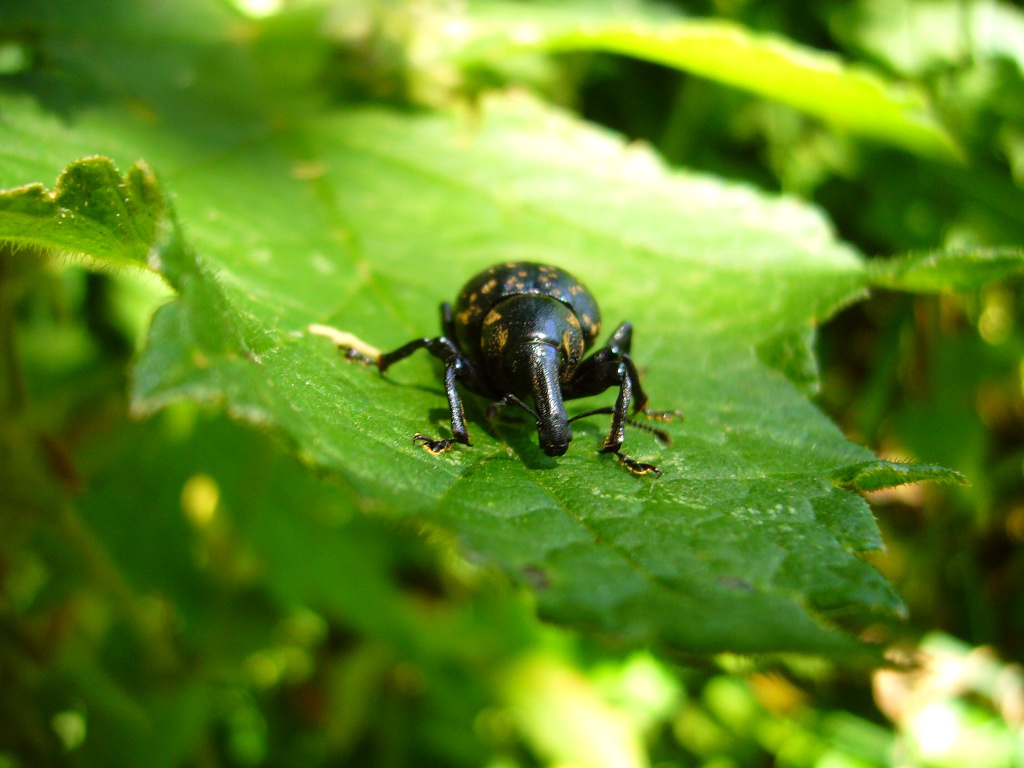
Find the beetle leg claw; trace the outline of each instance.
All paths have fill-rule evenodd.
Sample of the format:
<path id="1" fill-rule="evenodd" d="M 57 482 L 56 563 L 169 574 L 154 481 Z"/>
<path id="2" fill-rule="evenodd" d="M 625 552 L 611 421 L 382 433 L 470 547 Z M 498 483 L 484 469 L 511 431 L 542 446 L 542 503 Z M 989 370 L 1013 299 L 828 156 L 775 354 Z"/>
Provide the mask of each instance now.
<path id="1" fill-rule="evenodd" d="M 599 453 L 613 453 L 622 465 L 631 472 L 638 475 L 642 475 L 651 474 L 656 477 L 661 476 L 661 471 L 656 465 L 640 462 L 618 451 L 622 443 L 614 444 L 610 444 L 606 443 L 599 451 Z"/>
<path id="2" fill-rule="evenodd" d="M 413 442 L 419 445 L 432 454 L 437 455 L 446 452 L 452 448 L 455 443 L 460 441 L 453 439 L 434 439 L 430 438 L 425 435 L 417 433 L 413 438 Z M 468 439 L 464 444 L 470 445 Z"/>
<path id="3" fill-rule="evenodd" d="M 684 418 L 683 412 L 678 410 L 666 410 L 662 411 L 656 410 L 651 410 L 644 408 L 641 412 L 648 418 L 653 420 L 666 422 Z"/>
<path id="4" fill-rule="evenodd" d="M 631 472 L 638 475 L 642 475 L 651 474 L 656 477 L 661 476 L 661 471 L 657 466 L 647 463 L 639 462 L 626 455 L 620 453 L 616 453 L 617 458 L 622 465 Z"/>

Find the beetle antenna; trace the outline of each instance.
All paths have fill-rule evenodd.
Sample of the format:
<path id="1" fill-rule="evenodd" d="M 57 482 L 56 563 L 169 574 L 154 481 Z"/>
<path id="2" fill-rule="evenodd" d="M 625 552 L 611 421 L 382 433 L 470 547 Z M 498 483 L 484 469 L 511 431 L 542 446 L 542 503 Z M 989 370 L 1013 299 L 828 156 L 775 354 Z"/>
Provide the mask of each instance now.
<path id="1" fill-rule="evenodd" d="M 568 419 L 569 424 L 570 423 L 579 419 L 595 415 L 610 414 L 614 413 L 614 407 L 603 407 L 576 415 Z"/>
<path id="2" fill-rule="evenodd" d="M 540 418 L 536 411 L 528 406 L 520 399 L 512 393 L 507 393 L 499 400 L 492 403 L 488 410 L 488 417 L 493 418 L 501 408 L 511 404 L 517 406 L 531 414 L 538 423 Z"/>
<path id="3" fill-rule="evenodd" d="M 653 435 L 665 444 L 671 444 L 672 440 L 670 435 L 666 432 L 655 428 L 645 423 L 639 422 L 632 418 L 626 417 L 625 422 L 634 427 Z M 572 417 L 568 420 L 570 423 L 576 420 L 594 415 L 609 414 L 614 414 L 614 407 L 604 407 L 582 413 Z"/>
<path id="4" fill-rule="evenodd" d="M 655 428 L 647 424 L 634 420 L 633 418 L 627 417 L 625 420 L 628 424 L 636 428 L 651 434 L 667 445 L 671 445 L 672 441 L 671 436 L 666 432 Z"/>

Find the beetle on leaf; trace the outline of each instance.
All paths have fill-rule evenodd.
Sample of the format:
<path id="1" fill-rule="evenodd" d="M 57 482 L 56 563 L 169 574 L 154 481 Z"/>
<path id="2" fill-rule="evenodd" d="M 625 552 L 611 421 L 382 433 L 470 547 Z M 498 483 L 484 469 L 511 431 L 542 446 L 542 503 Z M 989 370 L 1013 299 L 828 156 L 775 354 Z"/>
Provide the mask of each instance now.
<path id="1" fill-rule="evenodd" d="M 594 344 L 601 327 L 599 307 L 587 287 L 565 271 L 549 265 L 521 262 L 496 265 L 476 275 L 461 289 L 454 310 L 448 302 L 441 304 L 442 337 L 416 339 L 376 359 L 380 373 L 421 348 L 445 362 L 445 389 L 451 413 L 452 438 L 436 439 L 417 433 L 413 439 L 434 455 L 448 450 L 456 443 L 471 445 L 457 384 L 495 401 L 492 410 L 513 404 L 532 414 L 536 422 L 540 446 L 548 456 L 564 455 L 572 438 L 571 422 L 591 415 L 612 414 L 610 432 L 599 452 L 615 454 L 623 465 L 634 473 L 661 475 L 656 465 L 640 462 L 620 452 L 626 423 L 650 432 L 667 444 L 670 435 L 629 418 L 630 411 L 664 421 L 682 415 L 677 411 L 652 411 L 647 408 L 648 399 L 641 386 L 638 373 L 630 355 L 632 325 L 626 321 L 615 330 L 606 345 L 584 360 L 584 353 Z M 568 418 L 563 401 L 599 394 L 612 387 L 619 387 L 615 406 L 599 408 Z M 532 396 L 534 409 L 523 401 Z"/>

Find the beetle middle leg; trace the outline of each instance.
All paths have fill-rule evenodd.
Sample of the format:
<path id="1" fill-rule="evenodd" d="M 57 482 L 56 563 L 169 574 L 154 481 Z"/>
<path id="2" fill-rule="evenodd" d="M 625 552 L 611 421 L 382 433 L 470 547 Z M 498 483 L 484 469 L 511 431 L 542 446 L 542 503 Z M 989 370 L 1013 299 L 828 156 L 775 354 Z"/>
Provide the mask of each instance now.
<path id="1" fill-rule="evenodd" d="M 423 348 L 445 363 L 445 390 L 449 405 L 453 438 L 443 439 L 435 439 L 419 433 L 414 435 L 413 441 L 432 453 L 437 454 L 447 451 L 456 443 L 471 446 L 470 438 L 466 425 L 463 404 L 457 388 L 457 381 L 461 381 L 474 391 L 485 388 L 481 377 L 471 362 L 465 358 L 455 343 L 445 336 L 432 338 L 426 337 L 414 340 L 391 352 L 380 355 L 377 362 L 379 371 L 383 373 L 392 365 Z"/>

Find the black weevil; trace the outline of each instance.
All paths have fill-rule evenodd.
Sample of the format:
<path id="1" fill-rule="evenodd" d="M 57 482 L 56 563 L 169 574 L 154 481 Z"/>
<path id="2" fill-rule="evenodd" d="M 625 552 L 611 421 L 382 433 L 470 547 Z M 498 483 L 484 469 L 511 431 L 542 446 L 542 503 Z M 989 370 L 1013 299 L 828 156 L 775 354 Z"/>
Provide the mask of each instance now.
<path id="1" fill-rule="evenodd" d="M 453 439 L 433 439 L 418 433 L 413 439 L 435 455 L 451 448 L 454 442 L 471 445 L 457 384 L 493 400 L 492 414 L 505 405 L 515 405 L 531 413 L 536 420 L 540 446 L 548 456 L 563 456 L 572 438 L 571 421 L 595 414 L 612 414 L 611 429 L 600 451 L 614 454 L 632 472 L 661 474 L 656 466 L 640 462 L 620 453 L 626 422 L 652 433 L 668 444 L 668 434 L 629 419 L 629 410 L 663 421 L 679 415 L 676 411 L 650 411 L 630 351 L 632 327 L 627 321 L 617 328 L 606 345 L 584 360 L 584 352 L 592 346 L 601 328 L 600 310 L 590 291 L 572 275 L 554 266 L 522 262 L 498 264 L 474 276 L 460 291 L 454 309 L 446 302 L 441 305 L 442 337 L 416 339 L 391 352 L 380 355 L 376 362 L 382 374 L 394 363 L 424 348 L 445 363 L 445 386 L 450 408 Z M 619 391 L 615 406 L 600 408 L 568 418 L 563 404 L 566 400 L 599 394 L 614 385 Z M 523 401 L 532 396 L 535 410 Z"/>

